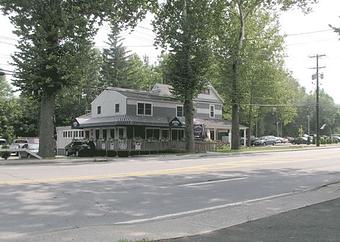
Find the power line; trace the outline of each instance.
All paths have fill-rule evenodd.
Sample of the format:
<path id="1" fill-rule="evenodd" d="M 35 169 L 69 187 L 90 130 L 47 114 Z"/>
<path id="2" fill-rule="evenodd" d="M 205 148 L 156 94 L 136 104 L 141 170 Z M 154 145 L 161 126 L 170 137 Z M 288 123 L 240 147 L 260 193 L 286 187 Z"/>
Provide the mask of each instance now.
<path id="1" fill-rule="evenodd" d="M 294 33 L 290 34 L 286 34 L 286 36 L 295 36 L 306 35 L 318 33 L 325 32 L 329 32 L 334 30 L 331 29 L 326 29 L 322 30 L 317 30 L 308 32 Z"/>

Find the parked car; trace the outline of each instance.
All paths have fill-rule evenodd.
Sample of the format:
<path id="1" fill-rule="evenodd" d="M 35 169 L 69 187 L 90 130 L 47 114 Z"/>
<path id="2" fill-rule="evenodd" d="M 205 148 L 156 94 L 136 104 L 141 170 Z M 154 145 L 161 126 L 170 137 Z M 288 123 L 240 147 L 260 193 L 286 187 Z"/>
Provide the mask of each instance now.
<path id="1" fill-rule="evenodd" d="M 7 144 L 7 140 L 2 138 L 0 138 L 0 148 L 2 148 L 2 146 L 6 146 Z"/>
<path id="2" fill-rule="evenodd" d="M 91 144 L 87 141 L 83 140 L 75 140 L 65 146 L 65 152 L 66 156 L 72 156 L 70 155 L 80 156 L 78 155 L 82 152 L 85 152 L 91 150 L 92 148 Z"/>
<path id="3" fill-rule="evenodd" d="M 296 137 L 292 142 L 292 144 L 298 144 L 296 145 L 303 144 L 307 144 L 308 140 L 308 138 L 306 137 Z"/>
<path id="4" fill-rule="evenodd" d="M 276 137 L 274 136 L 263 136 L 259 138 L 254 141 L 254 145 L 257 146 L 275 145 L 276 143 Z"/>
<path id="5" fill-rule="evenodd" d="M 244 143 L 245 141 L 247 146 L 248 144 L 248 139 L 246 138 L 245 140 L 244 137 L 241 137 L 240 140 L 240 145 L 244 145 Z M 255 141 L 256 140 L 258 139 L 254 136 L 252 136 L 250 137 L 251 145 L 252 146 L 253 146 Z"/>
<path id="6" fill-rule="evenodd" d="M 17 149 L 24 148 L 22 147 L 28 143 L 28 140 L 23 138 L 19 138 L 21 139 L 15 139 L 11 145 L 10 144 L 10 149 Z M 18 155 L 18 152 L 15 152 L 15 155 Z"/>

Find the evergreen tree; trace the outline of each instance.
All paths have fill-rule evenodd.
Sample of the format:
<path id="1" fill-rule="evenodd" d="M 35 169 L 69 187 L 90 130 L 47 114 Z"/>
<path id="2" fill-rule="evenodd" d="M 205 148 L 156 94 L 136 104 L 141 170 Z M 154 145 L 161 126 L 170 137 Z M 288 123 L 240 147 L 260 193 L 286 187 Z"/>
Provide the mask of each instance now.
<path id="1" fill-rule="evenodd" d="M 133 88 L 133 83 L 128 83 L 129 58 L 129 51 L 124 47 L 122 41 L 124 40 L 120 36 L 120 32 L 121 28 L 115 23 L 110 23 L 110 32 L 108 36 L 108 48 L 103 49 L 103 63 L 101 72 L 103 85 L 105 87 L 114 87 Z"/>

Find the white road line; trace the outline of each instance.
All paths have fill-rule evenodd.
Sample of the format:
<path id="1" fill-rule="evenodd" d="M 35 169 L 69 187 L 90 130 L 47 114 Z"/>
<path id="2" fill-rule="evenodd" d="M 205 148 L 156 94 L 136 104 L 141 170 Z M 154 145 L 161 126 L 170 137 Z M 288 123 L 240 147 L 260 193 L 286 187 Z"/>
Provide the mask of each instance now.
<path id="1" fill-rule="evenodd" d="M 153 221 L 164 219 L 173 218 L 179 216 L 191 215 L 192 214 L 205 212 L 218 209 L 235 206 L 242 205 L 265 200 L 282 197 L 295 194 L 299 192 L 296 191 L 294 192 L 290 192 L 274 195 L 258 198 L 243 201 L 225 204 L 209 207 L 198 209 L 181 212 L 163 215 L 153 217 L 149 218 L 141 219 L 130 220 L 121 222 L 114 223 L 114 225 L 125 225 L 134 224 Z"/>
<path id="2" fill-rule="evenodd" d="M 236 178 L 232 178 L 228 179 L 229 178 L 217 180 L 211 181 L 201 182 L 193 183 L 178 185 L 178 187 L 190 187 L 195 186 L 206 185 L 216 183 L 227 182 L 232 181 L 243 180 L 249 178 L 247 177 L 240 177 Z"/>

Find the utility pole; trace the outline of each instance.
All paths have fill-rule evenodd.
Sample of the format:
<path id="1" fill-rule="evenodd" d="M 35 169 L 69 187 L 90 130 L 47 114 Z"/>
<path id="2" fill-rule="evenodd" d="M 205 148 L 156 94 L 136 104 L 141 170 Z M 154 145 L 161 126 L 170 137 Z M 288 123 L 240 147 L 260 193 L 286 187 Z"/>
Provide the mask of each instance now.
<path id="1" fill-rule="evenodd" d="M 319 58 L 326 56 L 324 54 L 320 55 L 318 54 L 309 58 L 316 58 L 316 67 L 310 68 L 312 69 L 316 69 L 316 75 L 313 75 L 312 78 L 313 80 L 316 79 L 316 146 L 319 147 L 320 145 L 320 129 L 319 108 L 319 77 L 320 77 L 319 73 L 319 69 L 325 68 L 325 66 L 320 67 L 319 64 Z"/>

